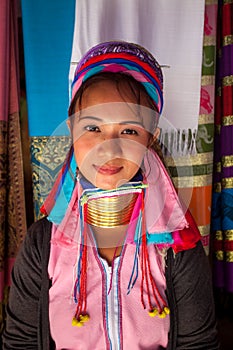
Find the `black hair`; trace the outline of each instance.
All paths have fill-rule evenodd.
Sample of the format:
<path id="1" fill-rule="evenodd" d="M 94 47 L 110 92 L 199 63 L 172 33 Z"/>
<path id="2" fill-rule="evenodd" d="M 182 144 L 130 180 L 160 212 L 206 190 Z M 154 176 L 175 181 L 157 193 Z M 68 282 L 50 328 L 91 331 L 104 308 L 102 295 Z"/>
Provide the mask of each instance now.
<path id="1" fill-rule="evenodd" d="M 124 73 L 102 72 L 91 77 L 84 82 L 79 89 L 76 94 L 74 98 L 70 107 L 70 114 L 71 116 L 74 112 L 77 101 L 79 102 L 79 106 L 81 109 L 82 99 L 83 93 L 91 86 L 96 83 L 103 81 L 111 81 L 115 82 L 119 93 L 124 99 L 126 97 L 122 95 L 121 88 L 125 82 L 131 91 L 125 91 L 126 93 L 128 92 L 135 97 L 136 102 L 140 105 L 142 96 L 145 98 L 147 103 L 150 108 L 158 112 L 156 107 L 152 99 L 148 94 L 146 90 L 143 85 L 132 77 L 131 75 Z"/>

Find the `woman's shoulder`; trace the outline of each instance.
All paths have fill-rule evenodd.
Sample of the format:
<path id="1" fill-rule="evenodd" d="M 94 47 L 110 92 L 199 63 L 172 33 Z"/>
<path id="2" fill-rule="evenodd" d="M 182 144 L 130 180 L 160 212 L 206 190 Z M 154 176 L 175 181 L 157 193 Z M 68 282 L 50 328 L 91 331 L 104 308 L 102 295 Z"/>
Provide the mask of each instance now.
<path id="1" fill-rule="evenodd" d="M 42 249 L 43 246 L 48 244 L 50 242 L 51 236 L 52 223 L 46 218 L 48 217 L 44 217 L 34 222 L 29 228 L 27 233 L 25 237 L 24 244 L 27 245 L 34 246 L 35 248 Z"/>
<path id="2" fill-rule="evenodd" d="M 48 219 L 46 216 L 36 221 L 30 226 L 28 232 L 31 234 L 35 234 L 44 231 L 51 230 L 52 224 Z"/>
<path id="3" fill-rule="evenodd" d="M 201 240 L 195 244 L 194 248 L 187 249 L 176 253 L 171 249 L 169 249 L 167 257 L 167 264 L 173 277 L 175 276 L 184 275 L 188 280 L 192 274 L 204 274 L 208 275 L 210 272 L 210 268 L 208 258 L 203 247 Z"/>

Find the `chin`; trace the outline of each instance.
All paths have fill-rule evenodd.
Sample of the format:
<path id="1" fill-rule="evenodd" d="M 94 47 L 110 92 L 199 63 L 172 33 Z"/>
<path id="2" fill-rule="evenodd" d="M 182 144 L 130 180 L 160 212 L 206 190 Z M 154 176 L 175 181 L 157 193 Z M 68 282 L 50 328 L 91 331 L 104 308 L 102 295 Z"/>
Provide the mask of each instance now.
<path id="1" fill-rule="evenodd" d="M 99 181 L 99 182 L 97 181 L 95 185 L 97 187 L 104 190 L 113 190 L 117 188 L 118 188 L 124 184 L 128 182 L 128 180 L 122 179 L 117 181 L 112 182 L 104 181 Z"/>
<path id="2" fill-rule="evenodd" d="M 97 183 L 95 186 L 98 188 L 99 188 L 103 190 L 112 190 L 117 188 L 116 184 L 111 184 L 103 183 L 105 184 L 101 183 Z"/>

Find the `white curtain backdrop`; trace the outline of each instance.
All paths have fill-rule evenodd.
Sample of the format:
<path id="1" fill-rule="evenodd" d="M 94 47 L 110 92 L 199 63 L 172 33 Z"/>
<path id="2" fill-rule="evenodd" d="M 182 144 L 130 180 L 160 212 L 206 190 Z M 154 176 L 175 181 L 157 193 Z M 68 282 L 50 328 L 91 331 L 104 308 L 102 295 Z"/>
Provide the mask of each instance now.
<path id="1" fill-rule="evenodd" d="M 182 152 L 190 153 L 188 138 L 188 131 L 191 131 L 192 137 L 195 138 L 198 122 L 200 99 L 203 37 L 205 0 L 76 0 L 76 10 L 70 73 L 68 78 L 72 82 L 75 67 L 81 56 L 94 45 L 103 41 L 114 40 L 125 40 L 137 43 L 142 45 L 152 52 L 163 68 L 164 78 L 164 90 L 165 102 L 163 116 L 160 120 L 160 126 L 163 131 L 167 131 L 174 136 L 170 137 L 171 149 L 177 148 L 176 144 L 187 139 L 187 143 Z"/>

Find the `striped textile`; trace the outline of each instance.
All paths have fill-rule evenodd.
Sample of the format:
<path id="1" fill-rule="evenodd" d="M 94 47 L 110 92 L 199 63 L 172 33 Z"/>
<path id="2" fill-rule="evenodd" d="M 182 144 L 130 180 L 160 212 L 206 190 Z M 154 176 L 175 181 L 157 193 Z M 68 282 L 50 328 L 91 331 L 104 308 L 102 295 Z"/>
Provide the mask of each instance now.
<path id="1" fill-rule="evenodd" d="M 5 311 L 8 295 L 8 291 L 11 281 L 11 271 L 20 245 L 24 237 L 26 230 L 26 219 L 24 189 L 23 167 L 21 143 L 19 107 L 19 93 L 18 89 L 19 83 L 18 60 L 18 12 L 17 1 L 1 0 L 0 21 L 0 87 L 1 91 L 0 98 L 0 336 L 4 325 Z"/>
<path id="2" fill-rule="evenodd" d="M 202 242 L 207 254 L 209 254 L 210 240 L 211 207 L 212 193 L 213 150 L 214 132 L 214 108 L 215 104 L 214 100 L 215 82 L 215 63 L 216 41 L 217 7 L 218 0 L 206 0 L 205 5 L 205 17 L 204 30 L 203 51 L 202 74 L 200 91 L 201 91 L 200 105 L 196 146 L 198 154 L 187 157 L 176 157 L 178 158 L 165 157 L 165 159 L 175 184 L 184 200 L 187 204 L 196 221 L 202 237 Z"/>
<path id="3" fill-rule="evenodd" d="M 216 287 L 222 288 L 228 292 L 233 292 L 233 140 L 233 64 L 232 60 L 233 50 L 233 31 L 232 27 L 233 7 L 233 1 L 224 1 L 219 4 L 219 25 L 217 55 L 217 65 L 216 82 L 217 86 L 215 122 L 215 141 L 214 164 L 214 180 L 213 201 L 212 226 L 214 237 L 214 283 Z"/>

